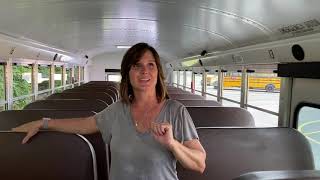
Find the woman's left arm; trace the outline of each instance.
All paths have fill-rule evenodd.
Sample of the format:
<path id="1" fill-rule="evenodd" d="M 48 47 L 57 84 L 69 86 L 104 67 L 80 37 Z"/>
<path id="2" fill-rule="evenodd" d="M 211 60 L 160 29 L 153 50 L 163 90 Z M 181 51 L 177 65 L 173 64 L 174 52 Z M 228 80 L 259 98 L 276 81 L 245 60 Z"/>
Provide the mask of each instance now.
<path id="1" fill-rule="evenodd" d="M 165 146 L 173 153 L 175 157 L 180 163 L 184 168 L 186 168 L 203 173 L 205 169 L 206 164 L 205 166 L 206 153 L 199 140 L 197 139 L 188 140 L 181 143 L 174 139 L 173 134 L 172 127 L 169 123 L 165 123 L 159 124 L 154 123 L 152 126 L 152 131 L 154 136 L 157 141 Z"/>
<path id="2" fill-rule="evenodd" d="M 198 139 L 192 139 L 194 140 L 184 141 L 183 144 L 182 144 L 176 140 L 169 146 L 169 148 L 183 167 L 197 171 L 201 173 L 203 173 L 205 169 L 206 164 L 205 166 L 206 153 L 204 149 Z"/>

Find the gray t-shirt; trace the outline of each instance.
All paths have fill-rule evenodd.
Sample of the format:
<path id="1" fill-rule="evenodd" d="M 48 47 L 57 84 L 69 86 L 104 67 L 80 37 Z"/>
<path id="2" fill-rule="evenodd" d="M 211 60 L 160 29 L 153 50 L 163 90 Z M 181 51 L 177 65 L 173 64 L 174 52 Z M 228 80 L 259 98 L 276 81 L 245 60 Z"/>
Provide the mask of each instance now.
<path id="1" fill-rule="evenodd" d="M 136 131 L 131 115 L 130 107 L 131 106 L 120 101 L 113 104 L 99 113 L 95 115 L 96 122 L 99 129 L 106 144 L 110 144 L 111 150 L 111 165 L 110 180 L 176 180 L 178 179 L 176 171 L 176 160 L 173 154 L 153 138 L 152 134 L 148 132 L 144 133 L 140 133 Z M 186 108 L 180 103 L 174 100 L 166 100 L 166 101 L 155 121 L 160 123 L 165 122 L 169 122 L 173 127 L 173 134 L 175 139 L 180 142 L 199 138 L 192 120 Z"/>

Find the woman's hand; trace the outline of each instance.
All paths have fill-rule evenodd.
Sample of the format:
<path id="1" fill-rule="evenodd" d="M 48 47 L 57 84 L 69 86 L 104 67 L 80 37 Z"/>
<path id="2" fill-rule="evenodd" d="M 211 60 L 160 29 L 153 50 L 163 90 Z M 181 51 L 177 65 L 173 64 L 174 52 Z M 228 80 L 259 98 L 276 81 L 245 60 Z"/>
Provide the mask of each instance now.
<path id="1" fill-rule="evenodd" d="M 154 137 L 158 142 L 166 147 L 167 147 L 170 151 L 175 141 L 172 130 L 172 125 L 168 123 L 152 123 L 151 126 L 151 131 Z"/>
<path id="2" fill-rule="evenodd" d="M 12 128 L 12 131 L 17 132 L 27 132 L 27 134 L 24 138 L 22 142 L 22 144 L 24 144 L 32 137 L 37 134 L 42 126 L 43 122 L 40 120 L 38 121 L 34 121 L 27 123 L 26 123 L 15 128 Z"/>
<path id="3" fill-rule="evenodd" d="M 181 163 L 183 167 L 196 171 L 203 173 L 205 169 L 206 164 L 205 166 L 206 153 L 198 139 L 194 139 L 186 141 L 182 143 L 181 143 L 174 139 L 173 134 L 172 128 L 171 124 L 167 123 L 153 123 L 151 126 L 151 132 L 152 132 L 155 139 L 161 144 L 168 148 L 174 155 L 177 160 Z"/>

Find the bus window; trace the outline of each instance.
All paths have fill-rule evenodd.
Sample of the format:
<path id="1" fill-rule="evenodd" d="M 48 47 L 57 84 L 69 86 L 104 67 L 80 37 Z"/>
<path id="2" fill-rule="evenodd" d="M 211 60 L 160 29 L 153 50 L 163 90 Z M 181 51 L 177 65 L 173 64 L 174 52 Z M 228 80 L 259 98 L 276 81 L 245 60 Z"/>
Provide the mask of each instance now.
<path id="1" fill-rule="evenodd" d="M 118 74 L 107 74 L 106 80 L 108 81 L 112 81 L 119 82 L 121 81 L 121 77 L 120 73 Z"/>
<path id="2" fill-rule="evenodd" d="M 217 92 L 218 78 L 218 74 L 216 73 L 208 73 L 207 76 L 207 81 L 206 79 L 207 86 L 206 93 L 207 91 L 207 96 L 206 98 L 208 99 L 217 100 Z"/>
<path id="3" fill-rule="evenodd" d="M 223 90 L 222 95 L 224 99 L 222 100 L 222 104 L 225 106 L 234 106 L 238 107 L 240 106 L 241 88 L 241 79 L 242 74 L 237 72 L 225 72 L 223 76 Z M 228 99 L 225 99 L 226 98 Z M 229 99 L 231 100 L 228 100 Z M 239 103 L 236 103 L 237 102 Z"/>
<path id="4" fill-rule="evenodd" d="M 192 85 L 191 81 L 192 83 L 192 78 L 193 72 L 188 70 L 186 70 L 185 77 L 186 75 L 185 79 L 186 77 L 186 85 L 185 83 L 186 89 L 184 90 L 191 92 Z"/>
<path id="5" fill-rule="evenodd" d="M 44 65 L 39 65 L 38 68 L 38 98 L 36 99 L 40 100 L 45 98 L 50 95 L 50 66 Z"/>
<path id="6" fill-rule="evenodd" d="M 176 81 L 178 81 L 177 74 L 179 71 L 173 71 L 173 83 L 175 84 L 179 83 Z"/>
<path id="7" fill-rule="evenodd" d="M 63 91 L 62 86 L 62 67 L 60 66 L 55 66 L 55 70 L 54 79 L 55 83 L 54 81 L 55 88 L 54 92 L 56 93 L 61 92 Z"/>
<path id="8" fill-rule="evenodd" d="M 202 93 L 202 78 L 203 78 L 202 74 L 198 73 L 196 73 L 195 76 L 195 94 L 202 95 L 201 91 Z"/>
<path id="9" fill-rule="evenodd" d="M 298 131 L 299 131 L 306 136 L 309 141 L 311 145 L 314 157 L 315 166 L 317 170 L 320 170 L 320 106 L 318 105 L 303 105 L 297 107 L 302 107 L 297 109 L 298 114 L 296 120 L 298 121 L 296 122 Z"/>
<path id="10" fill-rule="evenodd" d="M 80 82 L 79 81 L 79 66 L 75 66 L 74 69 L 74 83 Z"/>
<path id="11" fill-rule="evenodd" d="M 0 63 L 0 111 L 6 110 L 5 109 L 5 87 L 4 72 L 4 65 L 1 65 Z"/>
<path id="12" fill-rule="evenodd" d="M 271 114 L 263 111 L 248 107 L 247 108 L 247 109 L 253 116 L 255 120 L 255 126 L 258 127 L 277 127 L 278 125 L 278 115 Z"/>
<path id="13" fill-rule="evenodd" d="M 191 87 L 192 77 L 192 73 L 193 75 L 192 71 L 186 71 L 186 87 L 187 87 L 186 91 L 191 91 Z"/>
<path id="14" fill-rule="evenodd" d="M 71 83 L 72 85 L 72 69 L 70 68 L 66 68 L 66 79 L 65 79 L 67 87 L 65 88 L 68 89 L 72 88 Z"/>
<path id="15" fill-rule="evenodd" d="M 79 66 L 74 66 L 74 71 L 73 82 L 73 86 L 76 87 L 80 84 L 78 84 L 79 80 Z"/>
<path id="16" fill-rule="evenodd" d="M 179 78 L 179 82 L 178 82 L 180 86 L 184 86 L 184 71 L 178 71 L 179 75 L 180 73 Z"/>
<path id="17" fill-rule="evenodd" d="M 81 67 L 80 78 L 81 84 L 85 83 L 83 82 L 84 80 L 84 67 L 83 66 Z"/>
<path id="18" fill-rule="evenodd" d="M 277 74 L 271 73 L 249 73 L 249 90 L 257 91 L 270 92 L 279 92 L 280 90 L 280 84 L 281 80 L 278 76 L 277 78 Z"/>
<path id="19" fill-rule="evenodd" d="M 248 73 L 248 98 L 247 103 L 248 105 L 264 109 L 274 113 L 266 116 L 267 113 L 256 111 L 251 108 L 247 109 L 253 114 L 256 119 L 259 119 L 260 123 L 257 124 L 257 126 L 270 126 L 268 127 L 278 126 L 278 116 L 276 115 L 279 111 L 280 88 L 280 78 L 274 73 Z"/>
<path id="20" fill-rule="evenodd" d="M 13 65 L 13 97 L 14 97 L 12 109 L 17 110 L 21 109 L 26 105 L 32 101 L 32 97 L 25 97 L 32 94 L 32 67 L 27 65 L 23 66 L 24 65 Z"/>

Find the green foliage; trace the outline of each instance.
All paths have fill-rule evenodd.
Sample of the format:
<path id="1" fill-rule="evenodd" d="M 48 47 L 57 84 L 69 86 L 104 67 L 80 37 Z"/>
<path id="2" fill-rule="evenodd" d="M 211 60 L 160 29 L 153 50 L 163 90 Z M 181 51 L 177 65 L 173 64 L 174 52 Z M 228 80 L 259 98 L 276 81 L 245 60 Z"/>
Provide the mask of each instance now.
<path id="1" fill-rule="evenodd" d="M 38 84 L 38 91 L 42 91 L 50 88 L 49 81 L 44 81 Z"/>
<path id="2" fill-rule="evenodd" d="M 19 97 L 19 96 L 31 94 L 31 83 L 29 83 L 24 79 L 23 78 L 23 73 L 31 73 L 31 67 L 18 66 L 14 66 L 13 69 L 13 97 Z"/>
<path id="3" fill-rule="evenodd" d="M 50 76 L 50 67 L 43 67 L 39 66 L 38 71 L 38 73 L 41 73 L 43 78 L 49 78 Z"/>
<path id="4" fill-rule="evenodd" d="M 66 72 L 67 78 L 66 76 L 67 80 L 66 78 L 66 84 L 71 84 L 71 80 L 72 74 L 71 73 L 71 69 L 67 69 Z"/>
<path id="5" fill-rule="evenodd" d="M 62 81 L 60 80 L 55 80 L 55 87 L 59 87 L 62 86 Z"/>
<path id="6" fill-rule="evenodd" d="M 38 73 L 41 73 L 42 78 L 49 78 L 50 76 L 50 67 L 44 66 L 46 67 L 39 66 L 38 71 Z M 38 83 L 38 91 L 40 91 L 45 90 L 50 88 L 50 81 L 48 80 L 46 81 L 44 81 L 40 83 Z"/>
<path id="7" fill-rule="evenodd" d="M 74 69 L 75 82 L 78 82 L 79 80 L 79 66 L 76 66 Z"/>
<path id="8" fill-rule="evenodd" d="M 29 79 L 31 75 L 32 68 L 27 66 L 13 66 L 13 97 L 17 97 L 25 95 L 28 95 L 32 93 L 32 88 L 31 83 L 28 83 L 27 80 L 23 79 L 23 77 L 24 73 L 28 73 L 30 74 Z M 0 100 L 4 100 L 5 98 L 5 93 L 4 70 L 4 66 L 0 65 Z M 27 98 L 15 101 L 13 105 L 13 109 L 21 109 L 26 105 L 32 101 L 32 100 L 31 96 Z M 42 78 L 49 78 L 50 76 L 50 69 L 49 67 L 39 66 L 38 72 L 42 74 Z M 44 82 L 38 84 L 38 89 L 39 91 L 49 89 L 50 87 L 49 81 L 42 81 Z M 67 69 L 67 75 L 68 79 L 67 80 L 70 85 L 71 81 L 71 69 Z M 58 74 L 62 74 L 62 67 L 55 67 L 55 73 Z M 55 87 L 59 87 L 63 85 L 61 80 L 55 80 Z M 62 88 L 58 90 L 55 90 L 58 92 L 63 90 Z M 80 70 L 76 67 L 76 71 Z M 1 111 L 3 107 L 0 107 L 0 111 Z"/>
<path id="9" fill-rule="evenodd" d="M 31 67 L 17 66 L 13 66 L 13 97 L 17 97 L 30 94 L 32 93 L 31 83 L 29 83 L 24 79 L 23 78 L 23 73 L 30 73 L 31 75 Z M 13 109 L 21 109 L 30 102 L 29 98 L 27 98 L 14 102 Z"/>
<path id="10" fill-rule="evenodd" d="M 61 89 L 57 89 L 53 92 L 56 93 L 61 93 L 63 90 L 63 88 L 59 88 Z"/>
<path id="11" fill-rule="evenodd" d="M 62 67 L 55 67 L 55 75 L 59 74 L 61 79 L 62 79 Z M 55 87 L 58 87 L 62 86 L 62 80 L 55 80 Z"/>
<path id="12" fill-rule="evenodd" d="M 24 108 L 24 106 L 25 106 L 30 103 L 32 102 L 32 98 L 30 97 L 27 98 L 15 101 L 13 104 L 13 110 L 20 110 Z"/>

